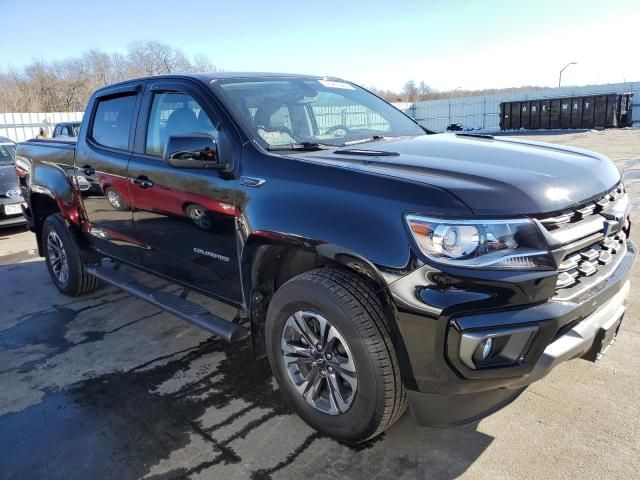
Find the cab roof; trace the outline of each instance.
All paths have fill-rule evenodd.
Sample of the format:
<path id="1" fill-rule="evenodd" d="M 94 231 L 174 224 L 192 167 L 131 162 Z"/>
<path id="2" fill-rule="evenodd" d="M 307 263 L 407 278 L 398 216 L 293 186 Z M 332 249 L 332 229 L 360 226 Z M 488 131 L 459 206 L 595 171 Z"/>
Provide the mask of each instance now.
<path id="1" fill-rule="evenodd" d="M 232 79 L 286 78 L 293 78 L 314 79 L 325 78 L 335 80 L 340 80 L 338 77 L 329 76 L 285 73 L 263 72 L 206 72 L 204 73 L 187 73 L 171 74 L 141 77 L 130 79 L 103 87 L 97 90 L 98 91 L 111 88 L 120 85 L 125 85 L 132 82 L 148 80 L 171 79 L 181 79 L 190 78 L 208 84 L 215 80 Z"/>

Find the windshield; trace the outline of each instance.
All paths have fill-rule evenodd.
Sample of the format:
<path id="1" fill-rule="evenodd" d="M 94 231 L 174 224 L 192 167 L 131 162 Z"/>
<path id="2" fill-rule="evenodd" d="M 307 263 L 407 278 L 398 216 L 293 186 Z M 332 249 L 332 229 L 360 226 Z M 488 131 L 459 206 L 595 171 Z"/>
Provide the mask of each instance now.
<path id="1" fill-rule="evenodd" d="M 387 103 L 358 86 L 343 81 L 320 79 L 272 79 L 237 79 L 220 81 L 220 87 L 233 108 L 261 145 L 268 148 L 282 146 L 306 144 L 317 144 L 333 146 L 341 146 L 383 138 L 426 134 L 415 122 Z"/>
<path id="2" fill-rule="evenodd" d="M 12 145 L 4 145 L 0 144 L 0 165 L 14 165 L 15 149 Z"/>

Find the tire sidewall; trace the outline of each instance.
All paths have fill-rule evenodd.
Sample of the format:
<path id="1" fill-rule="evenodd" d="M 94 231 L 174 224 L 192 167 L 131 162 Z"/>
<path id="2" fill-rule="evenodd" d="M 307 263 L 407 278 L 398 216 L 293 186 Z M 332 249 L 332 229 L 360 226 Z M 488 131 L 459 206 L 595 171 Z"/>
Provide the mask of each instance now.
<path id="1" fill-rule="evenodd" d="M 285 397 L 304 421 L 314 428 L 335 438 L 345 441 L 359 441 L 368 438 L 376 429 L 384 409 L 384 391 L 381 383 L 382 379 L 374 364 L 357 327 L 348 315 L 347 308 L 334 293 L 318 284 L 304 279 L 300 279 L 286 284 L 277 291 L 268 308 L 266 323 L 266 337 L 267 351 L 272 371 L 278 382 Z M 325 414 L 313 408 L 296 390 L 282 361 L 280 346 L 281 335 L 287 320 L 295 311 L 314 311 L 325 317 L 341 334 L 347 343 L 354 358 L 358 382 L 356 395 L 352 404 L 347 412 L 337 415 Z"/>

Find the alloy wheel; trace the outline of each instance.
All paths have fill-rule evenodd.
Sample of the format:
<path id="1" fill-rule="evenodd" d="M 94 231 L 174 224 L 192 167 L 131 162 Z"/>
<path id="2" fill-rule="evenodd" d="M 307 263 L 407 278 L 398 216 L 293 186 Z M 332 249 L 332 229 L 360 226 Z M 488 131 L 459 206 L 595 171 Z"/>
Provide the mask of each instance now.
<path id="1" fill-rule="evenodd" d="M 353 403 L 357 389 L 357 375 L 355 363 L 347 342 L 339 331 L 328 320 L 318 313 L 307 311 L 297 311 L 287 319 L 282 332 L 281 343 L 282 361 L 291 381 L 300 395 L 316 410 L 329 415 L 338 415 L 347 411 Z"/>
<path id="2" fill-rule="evenodd" d="M 59 235 L 54 231 L 49 231 L 47 238 L 47 250 L 49 262 L 54 274 L 61 284 L 65 284 L 69 278 L 69 265 L 65 249 Z"/>
<path id="3" fill-rule="evenodd" d="M 115 208 L 119 208 L 121 207 L 121 203 L 119 195 L 114 191 L 110 189 L 107 193 L 107 198 L 110 204 Z"/>

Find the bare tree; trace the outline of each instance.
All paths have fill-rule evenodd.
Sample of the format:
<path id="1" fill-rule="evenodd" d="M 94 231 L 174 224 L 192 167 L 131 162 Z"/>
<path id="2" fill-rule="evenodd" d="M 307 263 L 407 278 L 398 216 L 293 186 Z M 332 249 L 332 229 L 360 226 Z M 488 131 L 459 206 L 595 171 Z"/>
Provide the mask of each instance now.
<path id="1" fill-rule="evenodd" d="M 123 81 L 130 77 L 130 71 L 129 62 L 125 56 L 119 53 L 112 53 L 110 56 L 111 68 L 112 82 L 118 82 Z"/>
<path id="2" fill-rule="evenodd" d="M 400 97 L 403 102 L 413 102 L 418 101 L 419 97 L 419 91 L 414 80 L 408 80 L 404 85 L 401 92 Z"/>
<path id="3" fill-rule="evenodd" d="M 418 86 L 418 96 L 420 100 L 424 100 L 428 98 L 428 96 L 434 92 L 434 90 L 430 87 L 423 81 L 421 81 Z"/>
<path id="4" fill-rule="evenodd" d="M 127 55 L 132 71 L 139 69 L 140 74 L 145 75 L 154 75 L 167 74 L 187 71 L 191 69 L 191 65 L 185 54 L 181 50 L 172 48 L 170 45 L 155 41 L 147 42 L 134 42 L 129 45 Z"/>
<path id="5" fill-rule="evenodd" d="M 194 55 L 192 67 L 194 72 L 213 72 L 217 71 L 217 68 L 211 59 L 209 55 L 201 53 Z"/>
<path id="6" fill-rule="evenodd" d="M 156 41 L 136 42 L 129 45 L 126 53 L 108 53 L 93 49 L 86 52 L 78 58 L 71 58 L 56 62 L 47 62 L 41 59 L 36 60 L 20 70 L 0 71 L 0 111 L 26 112 L 81 111 L 94 90 L 103 86 L 135 77 L 171 73 L 216 71 L 216 66 L 207 54 L 198 54 L 192 60 L 181 50 L 164 43 Z"/>
<path id="7" fill-rule="evenodd" d="M 208 55 L 200 53 L 191 59 L 182 51 L 162 42 L 155 41 L 133 42 L 128 47 L 126 53 L 107 53 L 94 49 L 86 52 L 78 58 L 71 58 L 56 62 L 49 62 L 38 58 L 22 69 L 0 70 L 0 111 L 14 112 L 82 111 L 93 90 L 106 85 L 136 77 L 171 73 L 190 72 L 212 72 L 218 70 Z M 409 79 L 400 91 L 371 89 L 375 93 L 388 101 L 395 102 L 399 101 L 412 102 L 453 97 L 449 91 L 437 91 L 429 87 L 425 81 L 417 83 Z M 508 89 L 470 90 L 458 90 L 454 93 L 456 97 L 483 95 L 541 88 L 528 86 Z"/>

